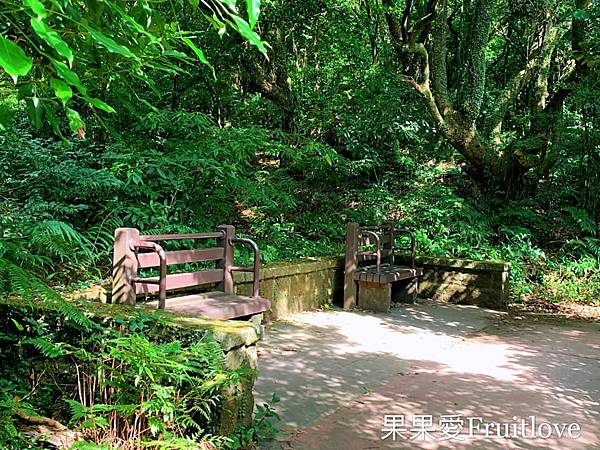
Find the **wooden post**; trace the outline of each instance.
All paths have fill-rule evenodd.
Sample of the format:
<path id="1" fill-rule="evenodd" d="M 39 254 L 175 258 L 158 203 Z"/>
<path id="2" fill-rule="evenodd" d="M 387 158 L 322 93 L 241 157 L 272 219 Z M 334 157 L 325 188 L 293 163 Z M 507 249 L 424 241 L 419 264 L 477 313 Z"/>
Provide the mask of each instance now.
<path id="1" fill-rule="evenodd" d="M 130 280 L 137 275 L 138 264 L 136 256 L 132 249 L 132 243 L 138 240 L 139 236 L 139 230 L 132 228 L 118 228 L 115 232 L 114 248 L 113 255 L 113 270 L 112 299 L 112 303 L 119 304 L 135 305 L 136 301 L 136 296 L 134 287 Z"/>
<path id="2" fill-rule="evenodd" d="M 220 264 L 224 268 L 223 281 L 220 287 L 225 294 L 234 294 L 234 287 L 231 269 L 233 265 L 233 259 L 234 257 L 232 244 L 230 243 L 230 239 L 235 237 L 235 227 L 231 225 L 222 225 L 216 228 L 223 232 L 224 236 L 221 242 L 221 245 L 224 249 L 224 258 Z"/>
<path id="3" fill-rule="evenodd" d="M 358 241 L 359 223 L 350 223 L 347 225 L 346 244 L 346 250 L 344 275 L 344 296 L 343 309 L 349 309 L 356 306 L 356 285 L 354 279 L 354 273 L 357 268 L 357 259 Z"/>

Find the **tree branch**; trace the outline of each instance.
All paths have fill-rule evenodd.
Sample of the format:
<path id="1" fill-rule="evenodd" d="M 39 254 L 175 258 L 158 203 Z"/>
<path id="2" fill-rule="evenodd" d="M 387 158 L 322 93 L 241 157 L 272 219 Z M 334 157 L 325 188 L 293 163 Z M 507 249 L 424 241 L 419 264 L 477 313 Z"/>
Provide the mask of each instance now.
<path id="1" fill-rule="evenodd" d="M 438 13 L 433 23 L 430 48 L 431 82 L 431 86 L 433 94 L 436 100 L 436 103 L 442 115 L 446 115 L 452 108 L 448 94 L 447 65 L 446 61 L 447 53 L 447 4 L 446 0 L 442 0 Z"/>
<path id="2" fill-rule="evenodd" d="M 463 114 L 467 122 L 472 123 L 478 118 L 484 94 L 486 82 L 486 69 L 485 50 L 488 43 L 491 24 L 493 16 L 493 0 L 476 0 L 473 5 L 469 19 L 469 30 L 465 44 L 466 66 L 461 85 L 462 89 L 459 89 L 456 106 Z"/>
<path id="3" fill-rule="evenodd" d="M 406 43 L 409 39 L 408 24 L 414 0 L 407 0 L 403 14 L 401 24 L 402 40 Z"/>

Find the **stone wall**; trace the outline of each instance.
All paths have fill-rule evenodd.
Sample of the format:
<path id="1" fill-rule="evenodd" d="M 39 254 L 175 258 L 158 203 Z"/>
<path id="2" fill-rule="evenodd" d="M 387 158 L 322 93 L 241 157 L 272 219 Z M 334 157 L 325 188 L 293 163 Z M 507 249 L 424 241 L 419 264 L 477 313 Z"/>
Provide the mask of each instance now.
<path id="1" fill-rule="evenodd" d="M 258 356 L 257 345 L 262 336 L 263 328 L 259 321 L 227 321 L 206 319 L 165 312 L 160 315 L 174 326 L 205 331 L 217 342 L 223 351 L 225 367 L 232 370 L 243 368 L 257 370 L 258 366 Z M 237 426 L 242 425 L 247 426 L 251 425 L 254 406 L 253 388 L 254 384 L 254 377 L 249 375 L 246 379 L 224 391 L 225 399 L 220 420 L 220 434 L 226 436 L 231 434 Z"/>
<path id="2" fill-rule="evenodd" d="M 297 312 L 325 308 L 333 304 L 342 305 L 344 256 L 328 256 L 330 257 L 307 258 L 290 262 L 265 264 L 261 266 L 260 277 L 260 296 L 272 300 L 272 309 L 265 314 L 269 320 L 280 319 Z M 509 300 L 509 280 L 510 264 L 499 261 L 480 261 L 424 256 L 417 256 L 416 264 L 424 269 L 424 276 L 419 279 L 418 297 L 500 309 L 505 308 Z M 237 294 L 249 295 L 251 290 L 252 273 L 234 273 Z M 106 301 L 107 294 L 104 289 L 96 287 L 79 293 L 74 296 Z"/>
<path id="3" fill-rule="evenodd" d="M 262 324 L 250 321 L 211 321 L 210 325 L 206 326 L 212 336 L 219 344 L 225 354 L 225 366 L 230 369 L 244 368 L 258 370 L 258 357 L 257 344 L 262 336 Z M 220 424 L 220 433 L 225 436 L 230 435 L 238 425 L 251 426 L 254 404 L 253 390 L 254 382 L 253 376 L 249 376 L 242 382 L 229 388 L 224 392 L 225 397 Z"/>

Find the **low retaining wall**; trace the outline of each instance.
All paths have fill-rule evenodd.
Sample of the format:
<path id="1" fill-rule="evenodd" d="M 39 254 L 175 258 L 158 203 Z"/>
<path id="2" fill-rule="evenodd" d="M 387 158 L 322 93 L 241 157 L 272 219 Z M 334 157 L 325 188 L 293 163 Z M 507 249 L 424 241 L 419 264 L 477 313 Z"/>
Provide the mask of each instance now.
<path id="1" fill-rule="evenodd" d="M 502 309 L 507 306 L 509 299 L 509 282 L 510 264 L 505 262 L 487 261 L 479 261 L 422 256 L 416 258 L 416 264 L 424 269 L 424 274 L 419 281 L 419 297 L 464 304 L 470 304 L 497 309 Z"/>
<path id="2" fill-rule="evenodd" d="M 308 258 L 291 262 L 274 263 L 261 266 L 260 277 L 260 296 L 271 300 L 272 304 L 271 309 L 265 313 L 267 319 L 274 320 L 283 318 L 293 313 L 317 309 L 330 306 L 341 298 L 343 294 L 343 261 L 337 256 L 331 257 Z M 234 279 L 237 293 L 241 295 L 251 295 L 252 274 L 246 273 L 234 273 Z"/>
<path id="3" fill-rule="evenodd" d="M 271 310 L 266 313 L 266 317 L 271 320 L 280 319 L 297 312 L 325 308 L 333 304 L 341 305 L 343 294 L 343 276 L 344 260 L 343 256 L 329 256 L 262 265 L 260 273 L 260 295 L 272 301 Z M 417 256 L 416 264 L 424 269 L 424 276 L 419 279 L 419 297 L 499 309 L 505 308 L 509 300 L 509 278 L 510 266 L 507 262 L 489 261 L 480 261 L 424 256 Z M 237 294 L 251 295 L 252 273 L 234 273 Z M 106 292 L 102 289 L 89 289 L 80 296 L 106 302 Z"/>
<path id="4" fill-rule="evenodd" d="M 332 304 L 340 304 L 343 293 L 343 257 L 334 257 L 309 258 L 297 261 L 264 265 L 261 269 L 260 280 L 260 295 L 272 301 L 272 306 L 266 317 L 272 319 L 279 319 L 293 313 L 326 307 Z M 464 304 L 469 304 L 498 309 L 505 308 L 509 300 L 509 277 L 510 265 L 504 262 L 488 261 L 478 261 L 437 257 L 419 256 L 416 260 L 417 265 L 424 268 L 424 276 L 419 279 L 419 297 Z M 234 278 L 237 284 L 237 294 L 248 295 L 251 291 L 251 274 L 239 273 Z"/>

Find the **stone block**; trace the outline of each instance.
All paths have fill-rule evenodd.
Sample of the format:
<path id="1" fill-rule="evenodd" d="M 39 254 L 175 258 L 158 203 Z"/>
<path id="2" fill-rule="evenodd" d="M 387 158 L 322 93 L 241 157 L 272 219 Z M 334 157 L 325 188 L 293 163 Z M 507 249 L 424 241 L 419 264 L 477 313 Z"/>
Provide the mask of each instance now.
<path id="1" fill-rule="evenodd" d="M 96 301 L 104 304 L 108 303 L 111 296 L 111 291 L 109 286 L 95 284 L 81 290 L 75 291 L 70 295 L 68 297 L 73 300 L 81 300 Z"/>
<path id="2" fill-rule="evenodd" d="M 392 288 L 390 283 L 383 284 L 360 281 L 358 284 L 358 308 L 378 312 L 388 312 L 391 306 L 391 300 Z"/>
<path id="3" fill-rule="evenodd" d="M 244 381 L 228 387 L 222 390 L 223 400 L 223 405 L 221 411 L 219 433 L 224 436 L 230 436 L 238 426 L 249 426 L 252 422 L 254 405 L 253 388 L 253 379 L 249 378 Z"/>
<path id="4" fill-rule="evenodd" d="M 258 362 L 257 348 L 254 344 L 250 346 L 242 346 L 228 351 L 225 355 L 225 366 L 230 369 L 247 368 L 255 370 L 257 369 L 257 360 Z"/>

